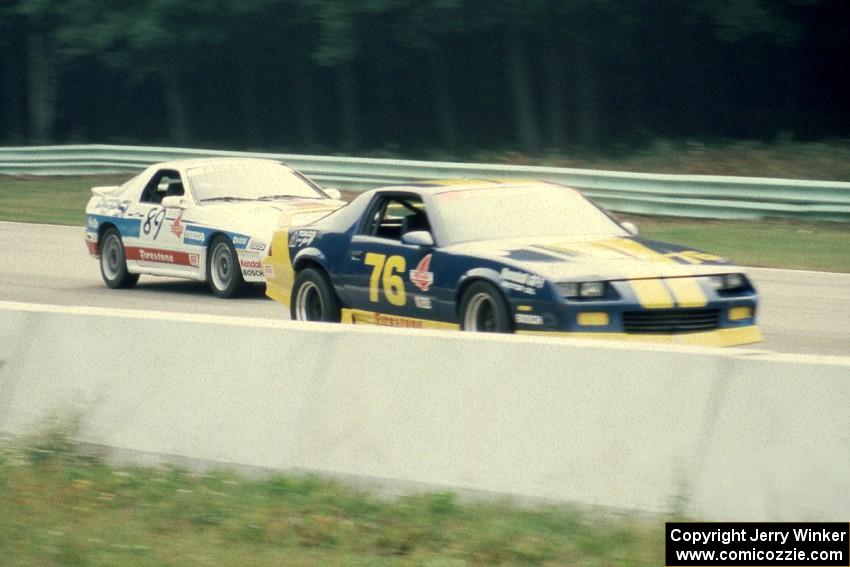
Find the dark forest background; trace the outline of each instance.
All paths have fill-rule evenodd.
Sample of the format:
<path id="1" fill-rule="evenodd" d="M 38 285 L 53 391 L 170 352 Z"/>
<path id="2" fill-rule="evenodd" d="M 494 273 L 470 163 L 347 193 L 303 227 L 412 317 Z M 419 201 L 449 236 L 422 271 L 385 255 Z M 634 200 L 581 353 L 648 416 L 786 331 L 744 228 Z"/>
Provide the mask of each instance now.
<path id="1" fill-rule="evenodd" d="M 131 143 L 354 153 L 381 150 L 412 154 L 435 150 L 458 154 L 471 149 L 516 150 L 531 154 L 548 151 L 638 147 L 657 138 L 713 140 L 809 140 L 850 135 L 850 0 L 361 0 L 0 0 L 0 142 L 7 145 L 70 142 Z"/>

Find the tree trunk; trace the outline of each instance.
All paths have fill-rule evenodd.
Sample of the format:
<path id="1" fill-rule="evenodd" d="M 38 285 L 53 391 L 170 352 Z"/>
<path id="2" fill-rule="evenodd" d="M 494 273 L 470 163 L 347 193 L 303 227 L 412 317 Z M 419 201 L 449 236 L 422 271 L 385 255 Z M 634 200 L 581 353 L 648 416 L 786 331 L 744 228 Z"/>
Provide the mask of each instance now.
<path id="1" fill-rule="evenodd" d="M 586 148 L 592 148 L 598 144 L 598 120 L 596 79 L 590 49 L 580 41 L 575 44 L 574 57 L 574 65 L 576 76 L 577 132 L 579 144 Z"/>
<path id="2" fill-rule="evenodd" d="M 434 105 L 433 109 L 437 127 L 438 139 L 442 149 L 454 151 L 457 147 L 458 141 L 456 116 L 446 72 L 446 62 L 441 50 L 436 50 L 428 54 L 431 68 L 432 92 Z"/>
<path id="3" fill-rule="evenodd" d="M 173 143 L 183 145 L 188 143 L 190 137 L 187 117 L 184 99 L 179 83 L 178 74 L 174 69 L 166 67 L 162 72 L 162 77 L 169 132 L 169 136 Z"/>
<path id="4" fill-rule="evenodd" d="M 358 148 L 358 141 L 356 99 L 357 93 L 352 62 L 341 63 L 337 68 L 337 73 L 339 85 L 338 90 L 338 101 L 340 113 L 340 128 L 342 147 L 345 152 L 352 153 Z"/>
<path id="5" fill-rule="evenodd" d="M 520 142 L 524 150 L 529 153 L 538 153 L 540 149 L 540 135 L 534 95 L 528 70 L 529 63 L 525 38 L 517 31 L 512 29 L 508 32 L 506 45 L 507 49 L 507 65 L 508 75 L 515 113 L 516 126 Z"/>
<path id="6" fill-rule="evenodd" d="M 31 30 L 27 37 L 28 104 L 30 132 L 30 141 L 38 143 L 46 143 L 52 141 L 55 116 L 57 87 L 56 82 L 56 55 L 52 51 L 48 38 L 41 32 L 37 30 Z"/>
<path id="7" fill-rule="evenodd" d="M 545 62 L 547 104 L 546 109 L 547 119 L 546 123 L 547 141 L 550 148 L 562 149 L 567 143 L 565 109 L 566 91 L 564 78 L 567 70 L 564 59 L 564 47 L 560 42 L 549 47 Z"/>

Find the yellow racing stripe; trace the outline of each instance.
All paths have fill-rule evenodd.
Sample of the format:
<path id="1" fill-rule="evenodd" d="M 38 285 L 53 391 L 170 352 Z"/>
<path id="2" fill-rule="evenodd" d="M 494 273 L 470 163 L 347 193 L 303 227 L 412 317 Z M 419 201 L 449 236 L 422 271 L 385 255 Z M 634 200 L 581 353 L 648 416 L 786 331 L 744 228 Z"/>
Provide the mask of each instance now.
<path id="1" fill-rule="evenodd" d="M 641 306 L 648 309 L 653 309 L 672 308 L 674 304 L 673 298 L 661 279 L 640 279 L 638 280 L 628 280 L 628 283 L 636 295 Z"/>
<path id="2" fill-rule="evenodd" d="M 663 281 L 673 294 L 678 307 L 689 308 L 704 307 L 707 303 L 707 298 L 704 292 L 695 278 L 668 278 Z"/>

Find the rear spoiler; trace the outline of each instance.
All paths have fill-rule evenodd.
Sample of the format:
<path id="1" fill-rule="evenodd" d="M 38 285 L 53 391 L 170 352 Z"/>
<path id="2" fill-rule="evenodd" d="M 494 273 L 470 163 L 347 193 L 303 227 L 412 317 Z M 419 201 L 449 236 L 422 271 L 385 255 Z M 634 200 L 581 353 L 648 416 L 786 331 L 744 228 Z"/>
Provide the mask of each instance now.
<path id="1" fill-rule="evenodd" d="M 104 197 L 108 196 L 118 190 L 120 186 L 102 186 L 98 187 L 92 187 L 91 191 L 93 195 Z"/>

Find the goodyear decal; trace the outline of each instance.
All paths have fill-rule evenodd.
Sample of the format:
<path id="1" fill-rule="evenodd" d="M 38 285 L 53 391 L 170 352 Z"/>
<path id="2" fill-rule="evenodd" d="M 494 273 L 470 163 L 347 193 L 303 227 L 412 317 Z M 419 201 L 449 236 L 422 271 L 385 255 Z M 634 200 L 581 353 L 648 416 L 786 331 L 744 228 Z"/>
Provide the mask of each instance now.
<path id="1" fill-rule="evenodd" d="M 133 218 L 122 218 L 105 215 L 88 214 L 86 228 L 87 232 L 96 232 L 102 223 L 107 222 L 114 225 L 118 230 L 122 237 L 139 237 L 141 224 L 141 219 Z"/>
<path id="2" fill-rule="evenodd" d="M 218 230 L 213 228 L 196 225 L 186 225 L 183 234 L 183 243 L 189 245 L 206 246 L 214 233 L 223 233 L 228 236 L 231 240 L 235 249 L 240 250 L 246 249 L 250 240 L 250 236 L 237 233 Z"/>

